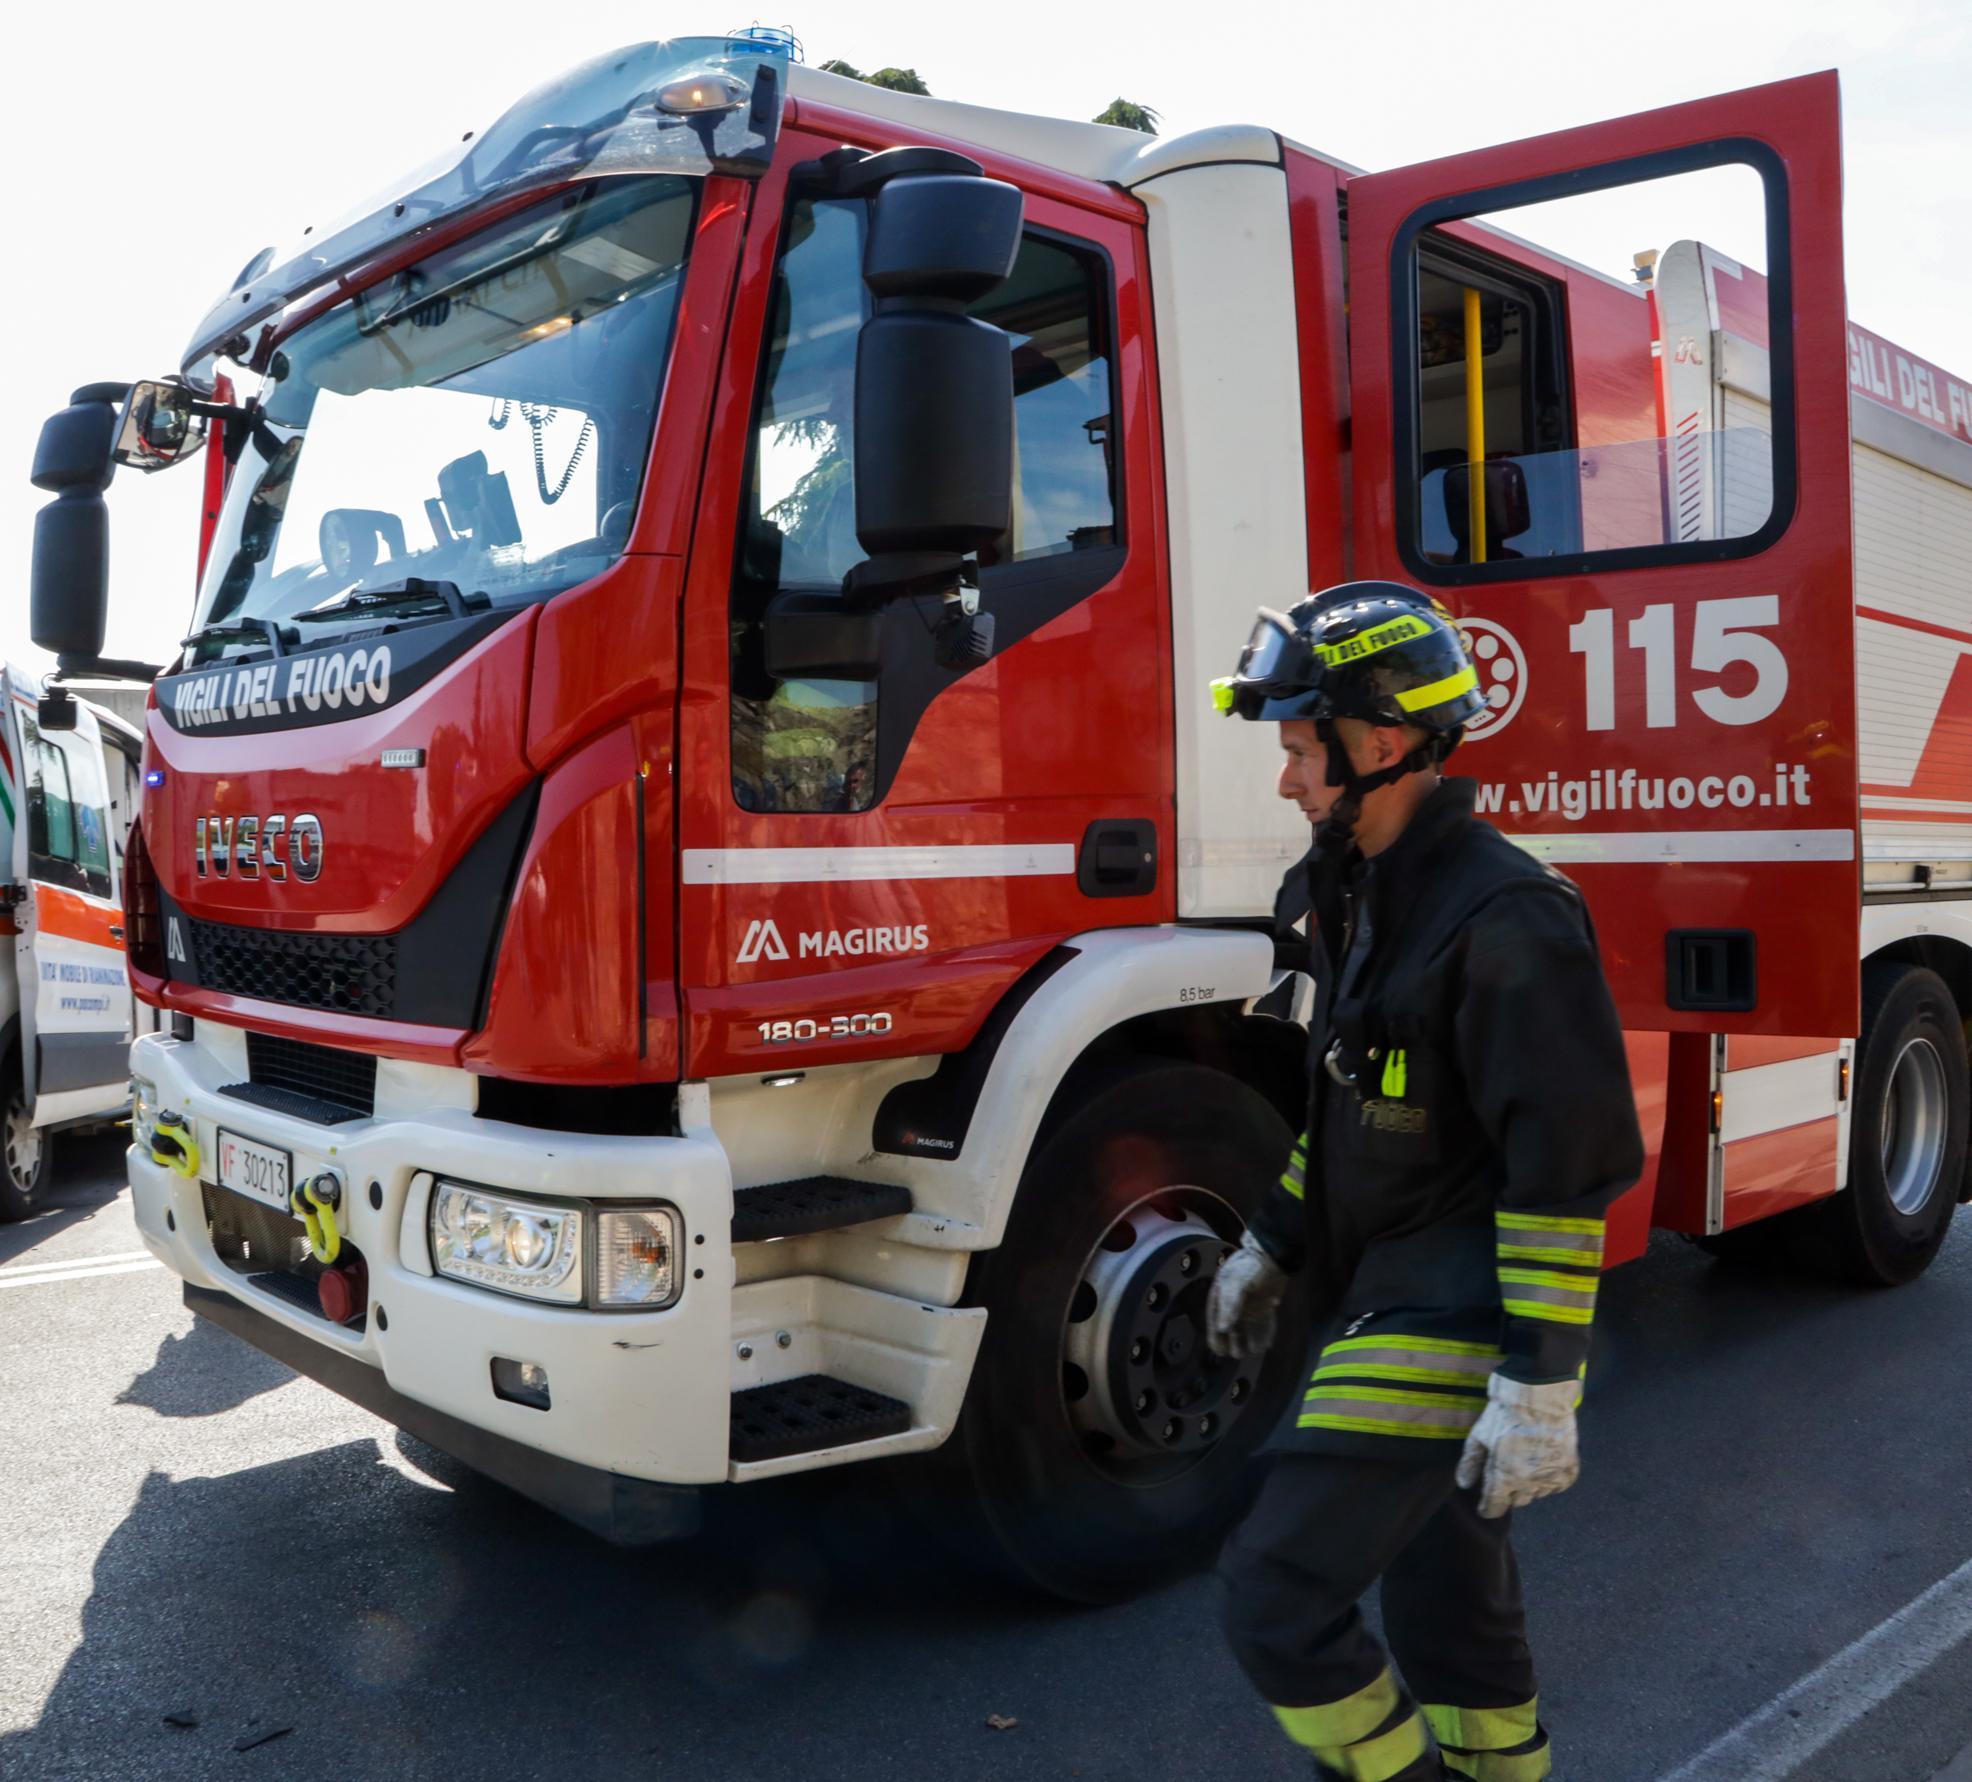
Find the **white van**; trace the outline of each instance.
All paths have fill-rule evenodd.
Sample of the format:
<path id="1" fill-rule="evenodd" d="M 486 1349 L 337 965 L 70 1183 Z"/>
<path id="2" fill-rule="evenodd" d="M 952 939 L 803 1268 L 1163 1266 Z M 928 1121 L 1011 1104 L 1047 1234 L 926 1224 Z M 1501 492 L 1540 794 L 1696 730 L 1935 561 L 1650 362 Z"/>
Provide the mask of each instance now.
<path id="1" fill-rule="evenodd" d="M 0 861 L 7 863 L 0 891 L 0 934 L 11 935 L 13 970 L 0 969 L 0 1221 L 26 1217 L 49 1180 L 57 1132 L 121 1119 L 128 1107 L 128 1051 L 133 1035 L 134 1005 L 126 969 L 122 903 L 122 855 L 141 780 L 141 734 L 89 700 L 73 700 L 74 728 L 44 728 L 38 720 L 39 678 L 9 664 L 0 677 Z"/>

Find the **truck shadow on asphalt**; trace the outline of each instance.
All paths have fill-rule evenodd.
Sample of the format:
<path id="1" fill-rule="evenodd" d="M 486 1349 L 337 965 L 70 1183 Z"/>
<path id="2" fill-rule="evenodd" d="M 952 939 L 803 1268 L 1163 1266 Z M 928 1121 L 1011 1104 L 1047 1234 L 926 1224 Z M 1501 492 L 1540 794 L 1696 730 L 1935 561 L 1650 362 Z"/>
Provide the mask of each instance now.
<path id="1" fill-rule="evenodd" d="M 134 1379 L 113 1401 L 119 1406 L 139 1406 L 169 1418 L 202 1417 L 228 1411 L 263 1393 L 276 1389 L 298 1378 L 291 1368 L 243 1343 L 202 1318 L 194 1317 L 183 1334 L 165 1334 L 152 1365 Z"/>
<path id="2" fill-rule="evenodd" d="M 377 1436 L 213 1478 L 146 1477 L 126 1517 L 97 1556 L 77 1647 L 32 1728 L 0 1739 L 0 1775 L 209 1776 L 218 1765 L 275 1764 L 283 1777 L 673 1776 L 721 1777 L 1009 1774 L 1007 1738 L 984 1724 L 1032 1695 L 1033 1637 L 1074 1631 L 1084 1619 L 997 1585 L 930 1551 L 871 1481 L 816 1475 L 711 1495 L 705 1531 L 690 1541 L 634 1553 L 614 1549 L 381 1425 Z M 201 1414 L 192 1384 L 151 1385 L 124 1395 L 170 1415 Z M 953 1745 L 978 1748 L 981 1769 L 952 1768 Z M 276 1743 L 236 1756 L 235 1744 L 285 1729 Z M 1066 1774 L 1056 1760 L 1030 1774 Z"/>
<path id="3" fill-rule="evenodd" d="M 36 1196 L 36 1208 L 29 1218 L 15 1224 L 0 1225 L 0 1266 L 30 1259 L 32 1251 L 60 1233 L 88 1221 L 113 1204 L 125 1188 L 124 1154 L 128 1135 L 119 1127 L 91 1133 L 61 1133 L 58 1137 L 51 1178 Z"/>

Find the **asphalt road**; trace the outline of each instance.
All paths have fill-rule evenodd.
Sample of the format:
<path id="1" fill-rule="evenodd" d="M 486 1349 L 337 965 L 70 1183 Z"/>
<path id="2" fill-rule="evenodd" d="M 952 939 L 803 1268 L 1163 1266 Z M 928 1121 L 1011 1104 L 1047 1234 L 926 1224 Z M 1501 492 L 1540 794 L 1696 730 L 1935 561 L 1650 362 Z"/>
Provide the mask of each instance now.
<path id="1" fill-rule="evenodd" d="M 989 1587 L 925 1547 L 854 1472 L 724 1494 L 697 1541 L 626 1557 L 473 1477 L 184 1312 L 166 1270 L 74 1273 L 52 1265 L 141 1255 L 112 1143 L 72 1146 L 52 1211 L 0 1234 L 0 1778 L 686 1777 L 731 1779 L 1306 1778 L 1220 1645 L 1214 1581 L 1200 1576 L 1109 1611 L 1065 1611 Z M 1673 1240 L 1605 1284 L 1579 1489 L 1522 1515 L 1520 1532 L 1544 1692 L 1566 1782 L 1641 1782 L 1675 1769 L 1972 1556 L 1972 1218 L 1922 1283 L 1876 1295 L 1725 1269 Z M 1799 1773 L 1821 1782 L 1905 1782 L 1929 1776 L 1972 1739 L 1972 1640 L 1916 1674 Z"/>

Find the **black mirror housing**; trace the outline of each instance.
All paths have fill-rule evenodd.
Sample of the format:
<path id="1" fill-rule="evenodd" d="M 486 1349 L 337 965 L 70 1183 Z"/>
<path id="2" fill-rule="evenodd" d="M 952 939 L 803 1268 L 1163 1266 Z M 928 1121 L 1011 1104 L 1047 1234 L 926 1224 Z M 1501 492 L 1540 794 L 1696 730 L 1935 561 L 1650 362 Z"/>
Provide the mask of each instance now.
<path id="1" fill-rule="evenodd" d="M 37 701 L 36 720 L 38 728 L 44 732 L 74 731 L 77 727 L 77 704 L 72 694 L 60 687 L 53 687 Z"/>
<path id="2" fill-rule="evenodd" d="M 42 428 L 31 472 L 32 484 L 57 496 L 36 515 L 30 587 L 30 631 L 35 644 L 60 656 L 91 657 L 100 655 L 105 633 L 108 586 L 108 514 L 103 495 L 116 469 L 113 454 L 121 408 L 130 386 L 104 383 L 84 386 Z"/>
<path id="3" fill-rule="evenodd" d="M 875 189 L 863 273 L 876 307 L 859 334 L 855 384 L 855 494 L 858 541 L 874 560 L 903 552 L 960 555 L 977 550 L 1007 531 L 1012 507 L 1013 391 L 1010 341 L 1004 331 L 966 315 L 965 308 L 1006 280 L 1018 251 L 1024 202 L 1018 188 L 973 173 L 901 172 Z"/>

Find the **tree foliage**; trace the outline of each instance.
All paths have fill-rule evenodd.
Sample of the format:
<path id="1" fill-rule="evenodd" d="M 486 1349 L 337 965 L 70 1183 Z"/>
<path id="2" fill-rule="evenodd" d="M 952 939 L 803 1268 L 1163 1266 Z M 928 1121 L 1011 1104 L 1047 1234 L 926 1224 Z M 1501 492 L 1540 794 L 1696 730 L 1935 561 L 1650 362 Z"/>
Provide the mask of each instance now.
<path id="1" fill-rule="evenodd" d="M 841 59 L 830 59 L 820 65 L 822 71 L 861 81 L 880 88 L 930 97 L 930 90 L 915 69 L 890 66 L 866 74 Z"/>
<path id="2" fill-rule="evenodd" d="M 1158 135 L 1157 124 L 1159 115 L 1154 109 L 1117 97 L 1093 121 L 1099 124 L 1111 125 L 1133 130 L 1153 136 Z"/>

